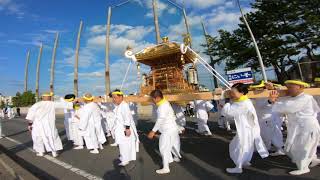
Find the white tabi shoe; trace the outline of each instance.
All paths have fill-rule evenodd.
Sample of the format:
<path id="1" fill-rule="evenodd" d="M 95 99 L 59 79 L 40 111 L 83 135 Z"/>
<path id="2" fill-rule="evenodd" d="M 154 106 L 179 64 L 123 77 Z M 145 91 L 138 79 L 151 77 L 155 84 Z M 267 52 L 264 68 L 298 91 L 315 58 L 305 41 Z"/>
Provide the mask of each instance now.
<path id="1" fill-rule="evenodd" d="M 98 149 L 93 149 L 95 150 L 91 150 L 90 153 L 95 154 L 99 154 L 99 153 Z"/>
<path id="2" fill-rule="evenodd" d="M 129 162 L 122 162 L 117 165 L 122 166 L 123 166 L 123 167 L 129 164 Z"/>
<path id="3" fill-rule="evenodd" d="M 310 170 L 308 167 L 307 169 L 299 170 L 295 170 L 288 173 L 291 175 L 301 175 L 307 173 L 311 172 L 310 171 Z"/>
<path id="4" fill-rule="evenodd" d="M 110 146 L 115 147 L 119 145 L 116 143 L 112 143 L 114 144 L 110 144 Z"/>
<path id="5" fill-rule="evenodd" d="M 320 159 L 313 159 L 309 167 L 311 167 L 311 168 L 316 166 L 320 164 Z"/>
<path id="6" fill-rule="evenodd" d="M 282 150 L 279 150 L 275 152 L 270 154 L 270 156 L 274 156 L 272 157 L 277 156 L 284 156 L 285 154 L 286 153 Z"/>
<path id="7" fill-rule="evenodd" d="M 160 169 L 155 171 L 157 172 L 155 173 L 160 174 L 166 174 L 170 173 L 170 169 Z"/>
<path id="8" fill-rule="evenodd" d="M 42 152 L 40 152 L 35 154 L 37 155 L 35 156 L 42 157 L 44 156 L 44 153 Z"/>
<path id="9" fill-rule="evenodd" d="M 176 157 L 174 157 L 173 160 L 175 162 L 180 162 L 181 161 L 180 158 Z"/>
<path id="10" fill-rule="evenodd" d="M 242 169 L 243 168 L 239 168 L 235 167 L 237 168 L 228 168 L 225 170 L 229 173 L 233 173 L 232 174 L 238 173 L 239 174 L 243 172 Z"/>
<path id="11" fill-rule="evenodd" d="M 99 147 L 101 150 L 104 149 L 103 145 L 101 144 L 99 144 Z"/>
<path id="12" fill-rule="evenodd" d="M 54 158 L 58 156 L 57 152 L 54 152 L 53 150 L 52 155 Z"/>
<path id="13" fill-rule="evenodd" d="M 78 146 L 76 147 L 72 148 L 76 150 L 84 149 L 84 146 Z"/>

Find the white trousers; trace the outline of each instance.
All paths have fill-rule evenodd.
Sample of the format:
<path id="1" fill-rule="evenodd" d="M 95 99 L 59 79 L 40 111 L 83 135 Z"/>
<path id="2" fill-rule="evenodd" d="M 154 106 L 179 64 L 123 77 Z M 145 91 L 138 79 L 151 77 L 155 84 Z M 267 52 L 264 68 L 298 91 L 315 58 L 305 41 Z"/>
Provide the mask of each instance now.
<path id="1" fill-rule="evenodd" d="M 176 157 L 180 158 L 181 157 L 180 152 L 180 139 L 179 135 L 177 131 L 173 131 L 175 132 L 162 133 L 160 136 L 159 143 L 159 150 L 162 157 L 163 167 L 165 169 L 169 169 L 169 164 L 174 161 L 173 160 L 172 154 Z"/>

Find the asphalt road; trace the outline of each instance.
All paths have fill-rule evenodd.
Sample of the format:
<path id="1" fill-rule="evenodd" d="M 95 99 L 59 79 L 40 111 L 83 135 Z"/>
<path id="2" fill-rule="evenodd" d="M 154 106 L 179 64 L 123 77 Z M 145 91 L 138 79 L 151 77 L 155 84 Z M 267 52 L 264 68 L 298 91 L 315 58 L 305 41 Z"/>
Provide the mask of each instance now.
<path id="1" fill-rule="evenodd" d="M 136 161 L 123 168 L 117 166 L 118 149 L 107 144 L 104 145 L 105 149 L 97 155 L 90 154 L 87 149 L 81 150 L 73 150 L 71 145 L 66 139 L 62 118 L 58 118 L 57 125 L 62 141 L 63 139 L 64 149 L 57 159 L 47 157 L 36 157 L 34 152 L 31 151 L 32 143 L 30 134 L 26 129 L 26 121 L 22 118 L 14 118 L 16 119 L 2 121 L 3 132 L 7 137 L 0 140 L 0 150 L 5 153 L 27 170 L 40 179 L 89 179 L 100 178 L 114 180 L 191 180 L 234 179 L 257 179 L 261 180 L 268 179 L 299 179 L 303 180 L 320 179 L 320 166 L 311 169 L 311 173 L 297 177 L 288 175 L 288 172 L 297 168 L 286 156 L 262 159 L 256 154 L 251 162 L 252 166 L 248 168 L 244 169 L 244 173 L 237 175 L 230 175 L 225 172 L 225 168 L 234 166 L 229 156 L 228 149 L 228 145 L 234 134 L 216 128 L 216 124 L 211 120 L 210 124 L 214 137 L 203 137 L 198 135 L 191 129 L 187 129 L 186 133 L 181 136 L 182 150 L 182 154 L 183 158 L 181 162 L 171 164 L 171 173 L 167 175 L 156 175 L 155 170 L 161 167 L 161 158 L 159 154 L 157 140 L 151 141 L 146 138 L 146 133 L 152 128 L 153 122 L 146 120 L 141 120 L 138 128 L 140 132 L 140 150 Z M 187 126 L 191 128 L 195 126 L 190 118 Z"/>

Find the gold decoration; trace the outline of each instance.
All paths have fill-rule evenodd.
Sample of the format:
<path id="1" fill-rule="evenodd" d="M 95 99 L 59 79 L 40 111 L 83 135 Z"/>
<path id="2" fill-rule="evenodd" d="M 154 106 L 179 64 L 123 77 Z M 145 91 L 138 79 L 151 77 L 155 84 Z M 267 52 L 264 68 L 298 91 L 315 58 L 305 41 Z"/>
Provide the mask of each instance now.
<path id="1" fill-rule="evenodd" d="M 191 45 L 192 40 L 190 34 L 183 34 L 183 38 L 185 38 L 183 40 L 185 45 L 187 46 Z"/>

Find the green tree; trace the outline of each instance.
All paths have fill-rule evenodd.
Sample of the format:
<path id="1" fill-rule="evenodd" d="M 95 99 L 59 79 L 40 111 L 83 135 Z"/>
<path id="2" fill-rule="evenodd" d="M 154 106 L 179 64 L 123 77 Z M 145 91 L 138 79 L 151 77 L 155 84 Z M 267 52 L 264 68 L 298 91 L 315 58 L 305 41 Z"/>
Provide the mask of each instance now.
<path id="1" fill-rule="evenodd" d="M 320 4 L 313 0 L 300 1 L 296 0 L 257 0 L 251 6 L 256 10 L 247 14 L 246 17 L 258 44 L 264 63 L 266 67 L 273 67 L 278 80 L 281 82 L 291 77 L 286 71 L 290 66 L 296 66 L 296 61 L 301 57 L 307 57 L 312 61 L 316 61 L 317 57 L 314 51 L 319 48 L 320 36 L 319 32 L 320 26 L 319 14 Z M 241 22 L 236 30 L 230 32 L 223 30 L 219 30 L 219 35 L 216 37 L 206 36 L 209 41 L 209 48 L 205 49 L 207 54 L 215 57 L 215 63 L 226 62 L 226 70 L 242 67 L 251 67 L 256 71 L 260 71 L 260 68 L 254 47 L 248 31 L 241 17 Z M 314 77 L 317 71 L 314 67 L 312 70 Z"/>
<path id="2" fill-rule="evenodd" d="M 14 96 L 12 100 L 13 102 L 13 106 L 17 107 L 21 107 L 33 105 L 35 102 L 35 94 L 34 94 L 30 91 L 28 91 L 21 94 L 18 92 L 15 97 Z"/>

